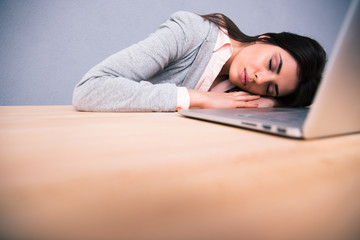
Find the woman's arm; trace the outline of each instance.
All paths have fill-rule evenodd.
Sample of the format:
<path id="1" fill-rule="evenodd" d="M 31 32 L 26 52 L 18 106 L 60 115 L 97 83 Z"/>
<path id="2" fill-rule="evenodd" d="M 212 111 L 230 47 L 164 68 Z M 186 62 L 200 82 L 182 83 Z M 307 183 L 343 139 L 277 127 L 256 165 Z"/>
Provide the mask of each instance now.
<path id="1" fill-rule="evenodd" d="M 168 83 L 165 82 L 154 84 L 148 81 L 150 78 L 164 70 L 165 67 L 177 61 L 190 52 L 197 48 L 202 43 L 193 40 L 193 36 L 198 36 L 200 30 L 193 27 L 194 22 L 202 20 L 200 17 L 189 13 L 179 12 L 174 14 L 171 18 L 159 27 L 157 31 L 144 40 L 125 49 L 111 56 L 91 69 L 83 78 L 79 84 L 75 87 L 73 97 L 73 104 L 76 109 L 86 111 L 176 111 L 177 88 L 174 83 Z"/>

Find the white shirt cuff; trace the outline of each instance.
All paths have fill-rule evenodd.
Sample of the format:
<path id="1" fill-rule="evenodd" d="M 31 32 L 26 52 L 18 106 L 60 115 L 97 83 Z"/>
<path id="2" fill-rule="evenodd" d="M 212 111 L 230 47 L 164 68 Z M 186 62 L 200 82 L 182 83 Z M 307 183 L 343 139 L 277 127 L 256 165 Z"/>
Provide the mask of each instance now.
<path id="1" fill-rule="evenodd" d="M 188 91 L 186 87 L 177 87 L 177 106 L 176 110 L 183 109 L 189 109 L 190 103 L 190 97 Z"/>

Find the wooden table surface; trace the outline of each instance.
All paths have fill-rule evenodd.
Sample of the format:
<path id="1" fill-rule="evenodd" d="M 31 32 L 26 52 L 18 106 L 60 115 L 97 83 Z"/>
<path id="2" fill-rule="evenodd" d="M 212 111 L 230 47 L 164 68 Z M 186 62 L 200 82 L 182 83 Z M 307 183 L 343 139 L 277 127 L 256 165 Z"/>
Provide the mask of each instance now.
<path id="1" fill-rule="evenodd" d="M 206 239 L 302 239 L 331 240 L 360 239 L 360 134 L 354 134 L 308 141 L 288 139 L 228 126 L 185 118 L 175 113 L 99 113 L 77 112 L 70 106 L 0 106 L 0 239 L 34 240 L 151 239 L 158 240 L 189 239 L 193 240 Z"/>

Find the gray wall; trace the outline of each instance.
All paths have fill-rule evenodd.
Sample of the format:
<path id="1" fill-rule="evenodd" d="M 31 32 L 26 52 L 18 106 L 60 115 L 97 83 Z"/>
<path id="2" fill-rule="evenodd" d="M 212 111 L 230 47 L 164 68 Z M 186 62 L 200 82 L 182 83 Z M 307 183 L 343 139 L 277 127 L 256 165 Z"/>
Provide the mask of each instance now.
<path id="1" fill-rule="evenodd" d="M 108 56 L 123 48 L 144 38 L 155 29 L 174 12 L 180 10 L 187 10 L 201 14 L 217 12 L 221 12 L 229 16 L 245 33 L 253 35 L 271 31 L 290 31 L 309 36 L 318 40 L 324 47 L 326 51 L 330 53 L 343 18 L 351 0 L 102 0 L 0 0 L 0 105 L 64 105 L 71 104 L 72 92 L 74 86 L 88 69 Z"/>

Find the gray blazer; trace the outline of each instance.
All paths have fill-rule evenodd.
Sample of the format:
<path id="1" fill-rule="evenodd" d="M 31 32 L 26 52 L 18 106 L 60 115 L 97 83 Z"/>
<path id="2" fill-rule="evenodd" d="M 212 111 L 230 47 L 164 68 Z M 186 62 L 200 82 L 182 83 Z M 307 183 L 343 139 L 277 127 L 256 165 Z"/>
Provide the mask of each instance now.
<path id="1" fill-rule="evenodd" d="M 86 111 L 175 111 L 177 102 L 177 86 L 183 86 L 189 89 L 193 89 L 204 71 L 213 51 L 217 39 L 218 27 L 214 24 L 193 13 L 187 12 L 176 12 L 152 34 L 144 40 L 112 55 L 91 69 L 76 86 L 73 93 L 73 105 L 77 110 Z"/>

